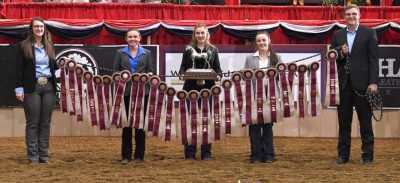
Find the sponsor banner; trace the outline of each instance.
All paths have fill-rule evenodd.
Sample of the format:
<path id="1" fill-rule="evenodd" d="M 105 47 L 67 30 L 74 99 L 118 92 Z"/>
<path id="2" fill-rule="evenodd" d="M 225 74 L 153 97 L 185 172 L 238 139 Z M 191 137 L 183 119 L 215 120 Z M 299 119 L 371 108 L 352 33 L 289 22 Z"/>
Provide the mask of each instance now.
<path id="1" fill-rule="evenodd" d="M 400 45 L 379 45 L 379 77 L 378 86 L 381 96 L 383 100 L 383 107 L 387 109 L 399 109 L 400 107 L 400 49 Z"/>

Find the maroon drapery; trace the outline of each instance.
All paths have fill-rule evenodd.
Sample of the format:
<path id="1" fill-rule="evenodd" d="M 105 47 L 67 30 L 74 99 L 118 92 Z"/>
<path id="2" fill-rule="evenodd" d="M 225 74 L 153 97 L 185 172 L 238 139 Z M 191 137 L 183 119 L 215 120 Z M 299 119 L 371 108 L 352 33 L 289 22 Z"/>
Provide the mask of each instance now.
<path id="1" fill-rule="evenodd" d="M 339 6 L 335 6 L 331 7 L 327 6 L 209 6 L 178 5 L 168 4 L 155 4 L 113 3 L 6 3 L 0 5 L 1 9 L 1 14 L 3 18 L 14 19 L 30 18 L 36 16 L 40 16 L 45 19 L 53 18 L 72 19 L 112 19 L 116 20 L 135 19 L 150 19 L 173 20 L 242 20 L 246 19 L 253 20 L 316 20 L 340 20 L 343 7 Z M 400 17 L 400 7 L 393 7 L 368 6 L 360 8 L 362 19 L 391 19 Z"/>

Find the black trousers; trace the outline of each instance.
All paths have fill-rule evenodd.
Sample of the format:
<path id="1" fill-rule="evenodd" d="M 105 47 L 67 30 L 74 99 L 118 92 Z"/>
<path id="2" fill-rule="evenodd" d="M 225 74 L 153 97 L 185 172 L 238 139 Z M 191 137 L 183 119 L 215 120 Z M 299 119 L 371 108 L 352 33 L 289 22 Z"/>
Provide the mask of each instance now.
<path id="1" fill-rule="evenodd" d="M 188 145 L 186 144 L 184 145 L 185 159 L 194 159 L 196 155 L 196 145 Z M 211 158 L 211 150 L 212 144 L 210 143 L 208 144 L 201 145 L 201 159 L 207 158 Z"/>
<path id="2" fill-rule="evenodd" d="M 132 156 L 132 142 L 133 132 L 132 128 L 128 127 L 124 127 L 122 133 L 122 138 L 121 151 L 122 159 L 126 159 L 131 160 Z M 135 129 L 135 144 L 134 159 L 139 159 L 143 160 L 144 159 L 145 147 L 145 142 L 146 138 L 145 135 L 145 131 L 142 129 Z M 125 96 L 124 98 L 126 113 L 129 114 L 129 102 L 130 96 Z M 145 101 L 143 106 L 141 107 L 144 107 L 144 114 L 146 114 L 147 105 L 148 95 L 145 95 Z M 146 119 L 141 119 L 144 120 Z"/>
<path id="3" fill-rule="evenodd" d="M 249 132 L 251 147 L 251 152 L 250 159 L 252 160 L 261 161 L 269 159 L 274 159 L 275 155 L 274 153 L 273 136 L 272 123 L 267 123 L 269 124 L 254 124 L 249 126 Z"/>
<path id="4" fill-rule="evenodd" d="M 343 158 L 348 159 L 350 155 L 351 139 L 351 131 L 353 112 L 353 106 L 355 107 L 359 121 L 361 138 L 362 142 L 362 159 L 373 159 L 374 143 L 374 136 L 372 126 L 372 119 L 371 121 L 372 113 L 369 103 L 365 97 L 361 97 L 356 94 L 350 81 L 340 92 L 340 104 L 337 109 L 338 109 L 339 127 L 339 137 L 337 149 L 338 149 L 338 155 Z M 359 93 L 364 95 L 366 91 L 356 91 Z"/>

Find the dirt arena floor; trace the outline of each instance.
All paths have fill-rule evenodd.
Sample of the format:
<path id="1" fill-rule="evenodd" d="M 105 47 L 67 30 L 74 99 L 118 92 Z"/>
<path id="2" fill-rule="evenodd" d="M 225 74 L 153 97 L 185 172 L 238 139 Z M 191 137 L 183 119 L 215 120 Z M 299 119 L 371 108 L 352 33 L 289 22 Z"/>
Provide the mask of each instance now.
<path id="1" fill-rule="evenodd" d="M 221 141 L 213 144 L 212 160 L 206 162 L 198 160 L 187 161 L 183 159 L 182 146 L 177 142 L 162 142 L 158 139 L 148 138 L 145 159 L 145 163 L 140 164 L 130 163 L 124 166 L 119 164 L 120 158 L 120 137 L 52 137 L 50 150 L 51 158 L 51 165 L 28 165 L 26 155 L 24 138 L 0 138 L 0 182 L 139 182 L 143 183 L 152 182 L 275 182 L 369 182 L 374 183 L 400 182 L 400 139 L 376 139 L 374 164 L 370 166 L 363 165 L 360 156 L 360 139 L 353 139 L 351 153 L 351 161 L 345 165 L 336 165 L 332 163 L 336 157 L 336 147 L 337 139 L 329 138 L 275 138 L 275 148 L 277 161 L 271 164 L 249 164 L 249 138 L 228 137 Z"/>

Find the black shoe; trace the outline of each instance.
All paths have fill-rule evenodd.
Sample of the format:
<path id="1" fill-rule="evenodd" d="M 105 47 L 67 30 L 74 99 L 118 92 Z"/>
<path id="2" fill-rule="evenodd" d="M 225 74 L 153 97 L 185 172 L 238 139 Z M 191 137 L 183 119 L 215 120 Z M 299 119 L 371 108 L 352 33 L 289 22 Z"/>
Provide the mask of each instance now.
<path id="1" fill-rule="evenodd" d="M 250 161 L 251 164 L 263 163 L 262 162 L 260 159 L 255 159 L 251 158 Z"/>
<path id="2" fill-rule="evenodd" d="M 373 160 L 371 159 L 366 158 L 364 159 L 363 160 L 363 164 L 366 165 L 372 165 L 373 164 Z"/>
<path id="3" fill-rule="evenodd" d="M 131 160 L 127 159 L 123 159 L 122 161 L 121 159 L 121 164 L 124 165 L 129 164 L 127 163 Z"/>
<path id="4" fill-rule="evenodd" d="M 264 162 L 267 163 L 272 163 L 277 159 L 273 158 L 266 158 Z"/>
<path id="5" fill-rule="evenodd" d="M 204 161 L 210 161 L 211 159 L 211 157 L 205 157 L 201 159 Z"/>
<path id="6" fill-rule="evenodd" d="M 195 157 L 191 156 L 189 156 L 184 158 L 187 160 L 195 160 Z"/>
<path id="7" fill-rule="evenodd" d="M 338 157 L 338 159 L 334 162 L 337 164 L 344 164 L 348 163 L 349 159 L 348 158 Z"/>

